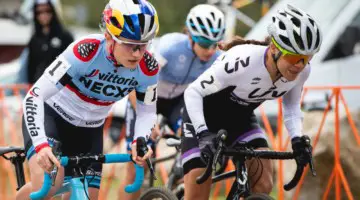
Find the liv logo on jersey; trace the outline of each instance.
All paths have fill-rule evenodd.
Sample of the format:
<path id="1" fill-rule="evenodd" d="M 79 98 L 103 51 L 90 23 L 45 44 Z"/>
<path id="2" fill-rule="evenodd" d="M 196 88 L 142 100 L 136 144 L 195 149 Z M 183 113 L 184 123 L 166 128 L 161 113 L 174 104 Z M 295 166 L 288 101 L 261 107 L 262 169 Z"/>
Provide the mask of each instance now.
<path id="1" fill-rule="evenodd" d="M 258 93 L 259 90 L 261 90 L 261 88 L 257 88 L 251 92 L 249 93 L 248 98 L 252 98 L 250 99 L 256 98 L 260 98 L 265 96 L 269 94 L 270 93 L 273 98 L 277 98 L 284 95 L 287 91 L 283 91 L 281 92 L 274 90 L 277 88 L 273 87 L 268 90 L 261 94 L 262 93 Z"/>
<path id="2" fill-rule="evenodd" d="M 249 61 L 250 63 L 250 57 L 247 57 L 245 61 L 240 59 L 240 57 L 236 58 L 236 59 L 235 63 L 233 67 L 231 66 L 229 66 L 229 62 L 228 61 L 225 65 L 225 69 L 226 73 L 230 74 L 231 73 L 238 71 L 239 67 L 239 63 L 241 63 L 242 67 L 244 68 L 250 65 Z"/>

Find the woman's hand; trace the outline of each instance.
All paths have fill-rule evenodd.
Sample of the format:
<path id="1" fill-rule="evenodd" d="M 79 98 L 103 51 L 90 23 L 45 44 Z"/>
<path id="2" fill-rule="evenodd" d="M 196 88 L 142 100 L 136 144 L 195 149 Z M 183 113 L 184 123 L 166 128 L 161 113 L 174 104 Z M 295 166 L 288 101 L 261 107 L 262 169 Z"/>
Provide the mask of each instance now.
<path id="1" fill-rule="evenodd" d="M 51 147 L 43 147 L 36 155 L 36 161 L 39 165 L 45 172 L 50 173 L 53 168 L 54 163 L 59 169 L 61 167 L 60 163 L 53 153 Z"/>

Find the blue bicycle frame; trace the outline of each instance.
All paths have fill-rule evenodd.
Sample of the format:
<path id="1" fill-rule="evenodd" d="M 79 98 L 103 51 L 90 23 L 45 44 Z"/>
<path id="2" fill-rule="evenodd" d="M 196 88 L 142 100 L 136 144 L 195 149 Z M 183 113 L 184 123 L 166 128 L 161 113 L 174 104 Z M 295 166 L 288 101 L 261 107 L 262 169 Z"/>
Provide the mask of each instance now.
<path id="1" fill-rule="evenodd" d="M 57 191 L 55 196 L 67 192 L 71 192 L 70 200 L 83 200 L 88 198 L 85 192 L 88 192 L 88 184 L 86 180 L 82 181 L 83 177 L 75 177 L 68 182 L 63 184 L 63 186 Z M 127 193 L 132 193 L 137 191 L 141 188 L 144 178 L 144 170 L 141 166 L 134 164 L 136 171 L 136 175 L 134 183 L 129 185 L 124 188 Z M 51 179 L 50 174 L 46 173 L 44 175 L 44 180 L 42 188 L 38 191 L 30 194 L 30 199 L 35 200 L 41 199 L 46 197 L 51 188 L 52 183 Z M 105 159 L 103 163 L 112 163 L 127 162 L 131 162 L 131 154 L 104 154 Z M 65 157 L 61 157 L 60 162 L 63 167 L 67 166 L 69 161 L 69 157 L 63 156 Z"/>

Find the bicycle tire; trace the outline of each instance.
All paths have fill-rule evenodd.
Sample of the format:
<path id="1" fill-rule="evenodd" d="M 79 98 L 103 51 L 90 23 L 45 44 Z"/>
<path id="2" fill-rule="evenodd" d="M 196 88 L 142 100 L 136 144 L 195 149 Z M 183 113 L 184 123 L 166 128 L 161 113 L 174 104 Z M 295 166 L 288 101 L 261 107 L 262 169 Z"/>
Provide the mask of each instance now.
<path id="1" fill-rule="evenodd" d="M 253 194 L 252 194 L 249 196 L 244 199 L 246 200 L 274 200 L 272 197 L 266 194 L 259 193 L 255 193 Z"/>
<path id="2" fill-rule="evenodd" d="M 171 191 L 166 188 L 162 187 L 154 187 L 147 190 L 140 196 L 140 200 L 150 200 L 154 199 L 171 200 L 178 200 L 178 199 Z"/>

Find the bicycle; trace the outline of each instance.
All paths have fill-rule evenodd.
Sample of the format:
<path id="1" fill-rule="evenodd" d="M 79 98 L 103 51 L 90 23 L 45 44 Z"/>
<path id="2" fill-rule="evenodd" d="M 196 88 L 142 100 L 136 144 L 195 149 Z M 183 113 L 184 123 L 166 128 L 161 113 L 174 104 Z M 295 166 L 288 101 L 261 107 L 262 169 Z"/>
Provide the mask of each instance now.
<path id="1" fill-rule="evenodd" d="M 59 160 L 63 167 L 70 166 L 75 167 L 75 174 L 68 182 L 64 182 L 61 188 L 56 193 L 54 197 L 67 192 L 71 192 L 70 200 L 80 200 L 89 199 L 88 192 L 88 183 L 83 172 L 84 166 L 88 166 L 94 163 L 99 163 L 103 164 L 108 163 L 131 162 L 132 160 L 130 154 L 104 154 L 92 155 L 66 156 L 61 156 L 59 149 L 60 144 L 55 141 L 53 148 L 54 154 Z M 19 147 L 6 147 L 4 148 L 0 148 L 0 155 L 14 164 L 18 186 L 17 190 L 19 190 L 25 183 L 23 164 L 25 157 L 24 149 Z M 55 184 L 58 168 L 54 167 L 50 174 L 44 172 L 44 181 L 41 189 L 30 194 L 30 199 L 35 200 L 42 199 L 47 195 L 51 188 Z M 141 188 L 144 178 L 144 168 L 135 164 L 136 176 L 133 183 L 125 187 L 125 191 L 129 193 L 136 192 Z M 138 148 L 138 154 L 141 155 L 145 149 L 147 149 L 144 138 L 138 138 L 137 142 Z M 17 154 L 9 158 L 3 154 L 14 152 Z"/>
<path id="2" fill-rule="evenodd" d="M 236 178 L 234 182 L 226 199 L 229 200 L 237 200 L 241 197 L 245 198 L 245 200 L 257 199 L 258 200 L 269 200 L 274 199 L 269 196 L 265 194 L 251 194 L 249 182 L 247 176 L 247 169 L 245 163 L 247 159 L 255 158 L 285 160 L 291 159 L 295 159 L 295 155 L 291 152 L 283 152 L 267 150 L 255 150 L 249 147 L 246 142 L 238 142 L 234 147 L 230 148 L 225 147 L 225 141 L 227 133 L 225 130 L 220 130 L 216 137 L 216 142 L 218 146 L 214 156 L 209 158 L 207 164 L 205 172 L 201 176 L 197 177 L 196 183 L 200 184 L 205 182 L 212 173 L 213 170 L 216 170 L 216 166 L 217 160 L 220 155 L 232 156 L 235 164 L 235 170 L 228 172 L 212 177 L 213 183 L 235 176 Z M 294 188 L 300 180 L 304 169 L 306 165 L 298 165 L 294 177 L 288 183 L 283 186 L 286 191 L 288 191 Z M 312 157 L 310 158 L 309 165 L 312 172 L 313 176 L 317 176 L 314 167 Z M 308 145 L 310 145 L 310 138 L 304 141 Z"/>
<path id="3" fill-rule="evenodd" d="M 260 159 L 294 159 L 295 157 L 292 152 L 282 152 L 266 150 L 256 150 L 249 148 L 246 142 L 239 142 L 231 148 L 225 147 L 226 131 L 220 130 L 216 137 L 216 142 L 218 145 L 217 149 L 213 157 L 209 158 L 206 167 L 205 171 L 201 176 L 197 178 L 196 182 L 200 184 L 207 180 L 212 173 L 216 171 L 216 167 L 218 160 L 221 156 L 232 157 L 235 164 L 235 170 L 228 172 L 223 172 L 212 177 L 212 184 L 231 178 L 236 177 L 234 182 L 226 199 L 229 200 L 237 200 L 241 197 L 245 198 L 245 200 L 272 200 L 272 198 L 265 194 L 251 194 L 250 187 L 247 177 L 247 169 L 245 163 L 247 159 L 255 158 Z M 170 200 L 183 199 L 184 193 L 177 193 L 175 198 L 166 195 L 172 190 L 161 188 L 150 190 L 143 194 L 144 197 L 161 198 L 164 200 Z M 288 191 L 294 188 L 299 181 L 303 172 L 305 166 L 299 166 L 298 164 L 294 177 L 289 183 L 284 185 L 284 189 Z M 312 157 L 310 163 L 309 161 L 310 168 L 314 176 L 316 175 L 312 160 Z M 310 144 L 310 140 L 308 140 L 307 143 Z"/>

